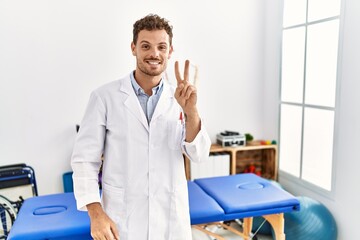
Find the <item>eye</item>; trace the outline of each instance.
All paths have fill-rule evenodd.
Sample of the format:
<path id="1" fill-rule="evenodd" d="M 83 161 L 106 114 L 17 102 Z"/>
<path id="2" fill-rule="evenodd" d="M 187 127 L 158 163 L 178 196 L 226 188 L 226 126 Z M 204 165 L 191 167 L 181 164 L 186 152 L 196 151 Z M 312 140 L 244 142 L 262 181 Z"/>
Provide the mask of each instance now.
<path id="1" fill-rule="evenodd" d="M 141 44 L 141 48 L 145 50 L 147 50 L 151 47 L 147 44 L 143 44 L 142 46 Z"/>
<path id="2" fill-rule="evenodd" d="M 165 45 L 160 45 L 159 48 L 159 50 L 163 50 L 162 51 L 167 49 L 167 46 Z"/>

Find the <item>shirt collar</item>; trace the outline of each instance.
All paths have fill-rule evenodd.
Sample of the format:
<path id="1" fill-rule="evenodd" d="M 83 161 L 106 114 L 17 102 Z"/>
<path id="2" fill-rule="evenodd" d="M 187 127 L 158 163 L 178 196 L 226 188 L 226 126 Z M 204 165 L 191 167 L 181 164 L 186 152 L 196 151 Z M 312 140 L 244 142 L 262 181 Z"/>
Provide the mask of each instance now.
<path id="1" fill-rule="evenodd" d="M 135 71 L 134 71 L 130 74 L 131 82 L 132 86 L 136 94 L 137 95 L 139 96 L 141 94 L 146 94 L 145 92 L 137 82 L 134 77 Z M 161 92 L 160 90 L 162 89 L 163 85 L 163 80 L 162 77 L 158 85 L 152 88 L 152 91 L 153 95 L 156 95 Z"/>

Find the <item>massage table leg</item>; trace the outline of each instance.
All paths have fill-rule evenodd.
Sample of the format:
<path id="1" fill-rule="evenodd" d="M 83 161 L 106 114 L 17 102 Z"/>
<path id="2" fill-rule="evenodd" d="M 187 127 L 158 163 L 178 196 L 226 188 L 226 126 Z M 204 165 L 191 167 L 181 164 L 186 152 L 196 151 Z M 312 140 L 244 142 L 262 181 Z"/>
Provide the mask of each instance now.
<path id="1" fill-rule="evenodd" d="M 279 214 L 266 215 L 262 216 L 269 222 L 272 227 L 275 234 L 276 240 L 285 240 L 284 225 L 284 215 L 283 213 L 279 213 Z"/>
<path id="2" fill-rule="evenodd" d="M 221 237 L 221 236 L 206 229 L 205 228 L 210 225 L 212 225 L 215 223 L 211 223 L 209 224 L 203 224 L 195 225 L 191 226 L 198 230 L 205 233 L 206 234 L 215 238 L 218 240 L 225 240 L 225 238 Z"/>
<path id="3" fill-rule="evenodd" d="M 251 227 L 248 233 L 242 232 L 228 225 L 221 222 L 212 222 L 214 223 L 203 224 L 193 225 L 193 227 L 211 236 L 216 238 L 218 240 L 224 240 L 226 239 L 217 234 L 206 229 L 204 228 L 208 226 L 213 226 L 213 225 L 221 227 L 237 235 L 242 237 L 245 240 L 251 239 L 250 237 L 251 231 Z M 252 227 L 252 218 L 248 218 L 244 224 L 247 227 L 248 224 Z"/>
<path id="4" fill-rule="evenodd" d="M 247 240 L 251 234 L 252 226 L 253 222 L 253 218 L 251 217 L 247 218 L 244 218 L 243 221 L 243 234 L 248 237 L 244 237 L 245 240 Z"/>
<path id="5" fill-rule="evenodd" d="M 253 221 L 253 217 L 248 217 L 250 218 L 244 218 L 243 221 L 242 225 L 243 231 L 241 232 L 232 227 L 227 225 L 220 222 L 217 222 L 205 224 L 193 225 L 193 227 L 209 235 L 214 237 L 219 240 L 225 240 L 224 238 L 217 234 L 212 232 L 205 229 L 206 226 L 215 225 L 223 227 L 225 229 L 230 231 L 239 236 L 240 236 L 246 240 L 250 240 L 251 238 L 252 233 L 251 233 Z M 285 240 L 284 227 L 284 215 L 285 214 L 282 213 L 278 214 L 264 215 L 263 218 L 264 218 L 269 222 L 273 229 L 275 235 L 275 239 L 278 240 Z"/>

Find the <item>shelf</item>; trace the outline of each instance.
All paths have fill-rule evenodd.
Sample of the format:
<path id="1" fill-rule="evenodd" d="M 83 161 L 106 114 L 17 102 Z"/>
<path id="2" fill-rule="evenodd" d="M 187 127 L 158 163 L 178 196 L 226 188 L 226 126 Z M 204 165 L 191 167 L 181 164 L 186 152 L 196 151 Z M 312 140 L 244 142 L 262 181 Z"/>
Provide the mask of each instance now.
<path id="1" fill-rule="evenodd" d="M 268 179 L 277 180 L 278 176 L 278 170 L 277 145 L 255 145 L 245 146 L 227 147 L 223 147 L 217 144 L 213 144 L 210 149 L 210 153 L 226 152 L 230 154 L 230 174 L 234 174 L 241 173 L 245 172 L 250 165 L 253 168 L 263 177 Z M 188 159 L 185 159 L 185 165 L 186 175 L 187 179 L 190 179 L 190 164 Z"/>

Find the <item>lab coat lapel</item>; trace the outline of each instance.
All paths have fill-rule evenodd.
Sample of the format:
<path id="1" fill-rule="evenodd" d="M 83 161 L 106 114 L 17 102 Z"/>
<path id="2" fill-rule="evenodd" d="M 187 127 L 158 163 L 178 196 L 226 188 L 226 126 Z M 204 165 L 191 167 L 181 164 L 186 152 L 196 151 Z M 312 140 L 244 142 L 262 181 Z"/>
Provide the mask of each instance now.
<path id="1" fill-rule="evenodd" d="M 148 131 L 149 129 L 148 123 L 146 117 L 142 109 L 138 99 L 131 84 L 130 76 L 126 78 L 124 78 L 122 82 L 119 90 L 127 95 L 124 100 L 124 104 L 127 108 L 142 124 Z"/>
<path id="2" fill-rule="evenodd" d="M 168 108 L 168 107 L 174 99 L 173 92 L 172 92 L 169 84 L 165 81 L 164 80 L 163 90 L 154 112 L 152 119 L 152 121 L 159 117 L 160 116 L 169 109 Z"/>

